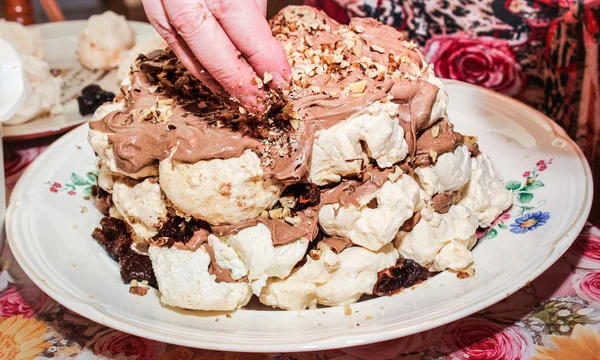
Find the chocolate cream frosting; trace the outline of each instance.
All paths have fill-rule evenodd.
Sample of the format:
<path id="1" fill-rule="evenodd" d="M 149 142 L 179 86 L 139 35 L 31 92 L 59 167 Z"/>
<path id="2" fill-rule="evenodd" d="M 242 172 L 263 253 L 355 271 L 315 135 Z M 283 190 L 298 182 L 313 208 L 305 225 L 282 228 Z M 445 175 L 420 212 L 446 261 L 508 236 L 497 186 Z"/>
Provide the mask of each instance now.
<path id="1" fill-rule="evenodd" d="M 243 108 L 236 108 L 208 91 L 179 61 L 169 48 L 138 57 L 128 85 L 122 86 L 122 97 L 126 102 L 126 110 L 112 112 L 100 120 L 90 122 L 90 129 L 108 134 L 108 140 L 114 151 L 116 165 L 123 173 L 134 174 L 170 156 L 176 161 L 193 163 L 204 160 L 239 157 L 249 148 L 261 157 L 264 176 L 288 185 L 308 183 L 312 145 L 318 131 L 330 128 L 378 101 L 391 101 L 399 105 L 398 120 L 404 130 L 410 156 L 399 166 L 410 173 L 416 166 L 427 166 L 435 162 L 432 152 L 439 156 L 464 143 L 463 136 L 453 130 L 452 125 L 443 119 L 430 119 L 439 88 L 426 80 L 432 73 L 421 52 L 399 32 L 372 19 L 352 19 L 349 25 L 341 25 L 318 10 L 308 7 L 285 8 L 270 21 L 272 33 L 281 44 L 288 57 L 292 70 L 289 90 L 269 90 L 267 111 L 263 114 L 252 114 Z M 216 235 L 228 235 L 261 222 L 271 229 L 274 245 L 285 244 L 303 238 L 314 239 L 318 232 L 318 210 L 323 204 L 339 202 L 343 206 L 357 203 L 361 197 L 380 188 L 393 169 L 380 169 L 366 163 L 362 172 L 332 187 L 317 189 L 318 203 L 291 210 L 303 220 L 296 227 L 283 220 L 261 217 L 236 224 L 210 227 Z M 206 242 L 199 240 L 184 246 L 190 250 Z M 253 79 L 255 86 L 268 87 L 262 79 Z M 470 144 L 470 149 L 477 150 L 476 145 Z"/>

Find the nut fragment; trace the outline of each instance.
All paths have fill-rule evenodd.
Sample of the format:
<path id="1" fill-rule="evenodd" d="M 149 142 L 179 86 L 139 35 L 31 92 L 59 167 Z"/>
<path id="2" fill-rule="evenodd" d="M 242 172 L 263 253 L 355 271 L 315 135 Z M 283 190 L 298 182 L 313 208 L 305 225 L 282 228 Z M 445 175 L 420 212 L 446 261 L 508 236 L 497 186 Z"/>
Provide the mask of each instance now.
<path id="1" fill-rule="evenodd" d="M 403 173 L 402 169 L 398 166 L 395 166 L 394 172 L 388 174 L 388 179 L 393 183 L 397 181 Z"/>
<path id="2" fill-rule="evenodd" d="M 349 304 L 345 303 L 344 306 L 344 314 L 348 316 L 352 314 L 352 310 Z"/>
<path id="3" fill-rule="evenodd" d="M 265 71 L 264 74 L 263 78 L 263 82 L 264 84 L 268 84 L 273 78 L 273 77 L 270 73 Z"/>
<path id="4" fill-rule="evenodd" d="M 295 207 L 297 202 L 294 196 L 288 195 L 286 196 L 284 196 L 280 197 L 279 201 L 282 206 L 284 207 L 293 208 Z"/>
<path id="5" fill-rule="evenodd" d="M 275 219 L 281 219 L 282 217 L 283 210 L 282 208 L 279 208 L 275 209 L 269 210 L 269 214 L 270 218 Z"/>
<path id="6" fill-rule="evenodd" d="M 289 207 L 283 207 L 282 215 L 282 219 L 283 217 L 284 219 L 288 217 L 291 213 L 291 211 Z"/>
<path id="7" fill-rule="evenodd" d="M 291 121 L 290 119 L 290 124 L 294 130 L 298 130 L 299 126 L 299 120 L 293 119 Z"/>
<path id="8" fill-rule="evenodd" d="M 457 273 L 457 277 L 461 279 L 465 279 L 468 278 L 473 277 L 475 273 L 475 269 L 471 267 L 471 268 L 466 269 L 465 271 L 461 271 Z"/>
<path id="9" fill-rule="evenodd" d="M 429 155 L 431 158 L 433 163 L 434 162 L 435 162 L 437 158 L 438 155 L 436 151 L 432 150 L 429 151 Z"/>
<path id="10" fill-rule="evenodd" d="M 298 217 L 300 216 L 296 216 L 292 217 L 288 216 L 284 218 L 285 221 L 290 224 L 294 226 L 298 226 L 302 222 L 302 218 Z"/>
<path id="11" fill-rule="evenodd" d="M 439 125 L 434 125 L 436 126 L 433 126 L 431 131 L 431 135 L 433 138 L 437 138 L 438 137 L 440 132 L 440 128 Z"/>
<path id="12" fill-rule="evenodd" d="M 265 210 L 263 210 L 260 216 L 263 218 L 264 218 L 268 219 L 269 217 L 269 212 Z"/>
<path id="13" fill-rule="evenodd" d="M 312 86 L 311 89 L 313 93 L 317 94 L 321 92 L 321 90 L 319 86 Z"/>
<path id="14" fill-rule="evenodd" d="M 362 80 L 360 81 L 348 84 L 348 86 L 350 90 L 353 94 L 357 94 L 362 93 L 364 92 L 366 88 L 367 82 L 366 80 Z"/>
<path id="15" fill-rule="evenodd" d="M 463 138 L 465 145 L 472 145 L 476 143 L 478 139 L 477 138 L 476 136 L 470 136 L 465 135 Z"/>
<path id="16" fill-rule="evenodd" d="M 383 54 L 385 53 L 385 49 L 383 47 L 373 44 L 372 44 L 370 48 L 372 49 L 370 50 Z"/>

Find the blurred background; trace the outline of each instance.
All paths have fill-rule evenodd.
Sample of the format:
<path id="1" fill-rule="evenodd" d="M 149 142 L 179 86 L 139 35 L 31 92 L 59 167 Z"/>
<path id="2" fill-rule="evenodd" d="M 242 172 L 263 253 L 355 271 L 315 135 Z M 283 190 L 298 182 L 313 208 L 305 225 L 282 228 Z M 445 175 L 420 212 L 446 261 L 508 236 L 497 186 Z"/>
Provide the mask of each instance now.
<path id="1" fill-rule="evenodd" d="M 141 0 L 57 0 L 56 2 L 67 20 L 72 20 L 87 19 L 90 15 L 101 13 L 106 10 L 111 10 L 119 14 L 125 15 L 129 20 L 142 21 L 147 21 L 146 17 L 142 8 Z M 0 18 L 5 17 L 11 20 L 16 20 L 20 17 L 20 22 L 29 23 L 41 23 L 50 21 L 42 5 L 45 1 L 31 0 L 1 0 Z M 301 4 L 304 0 L 269 0 L 268 18 L 270 17 L 282 8 L 288 5 Z"/>

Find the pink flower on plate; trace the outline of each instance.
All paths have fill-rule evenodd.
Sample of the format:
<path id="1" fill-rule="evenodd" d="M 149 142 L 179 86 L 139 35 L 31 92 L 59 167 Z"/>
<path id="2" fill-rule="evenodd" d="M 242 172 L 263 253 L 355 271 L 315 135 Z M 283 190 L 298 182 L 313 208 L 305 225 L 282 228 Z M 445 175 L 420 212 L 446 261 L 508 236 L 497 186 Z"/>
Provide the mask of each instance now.
<path id="1" fill-rule="evenodd" d="M 424 51 L 427 60 L 433 64 L 435 73 L 440 77 L 464 81 L 500 92 L 512 96 L 518 95 L 523 87 L 523 76 L 521 72 L 521 67 L 507 41 L 488 37 L 474 37 L 462 34 L 452 34 L 434 36 L 427 42 Z"/>
<path id="2" fill-rule="evenodd" d="M 165 344 L 135 336 L 111 329 L 106 330 L 98 333 L 91 341 L 86 344 L 86 348 L 89 348 L 95 355 L 105 354 L 109 354 L 113 356 L 121 355 L 130 356 L 136 356 L 138 360 L 149 360 L 154 359 L 160 355 L 165 349 Z"/>
<path id="3" fill-rule="evenodd" d="M 600 272 L 581 272 L 577 273 L 571 277 L 571 281 L 575 290 L 580 297 L 585 300 L 592 302 L 600 302 Z"/>
<path id="4" fill-rule="evenodd" d="M 531 174 L 531 172 L 529 171 L 525 171 L 527 172 L 524 172 L 522 176 L 525 177 L 529 177 Z"/>
<path id="5" fill-rule="evenodd" d="M 538 166 L 540 166 L 545 165 L 545 161 L 544 160 L 540 160 L 535 164 Z"/>
<path id="6" fill-rule="evenodd" d="M 591 229 L 585 229 L 578 237 L 569 249 L 566 256 L 573 265 L 579 268 L 594 270 L 600 270 L 600 235 L 593 233 Z"/>
<path id="7" fill-rule="evenodd" d="M 501 359 L 506 360 L 515 360 L 528 359 L 533 345 L 533 340 L 528 335 L 521 331 L 516 327 L 505 327 L 498 324 L 481 319 L 470 317 L 452 323 L 446 327 L 443 338 L 446 345 L 454 351 L 449 357 L 449 359 L 459 359 L 463 360 L 467 358 L 471 360 Z"/>
<path id="8" fill-rule="evenodd" d="M 5 289 L 0 295 L 0 316 L 7 318 L 17 315 L 21 315 L 25 318 L 40 316 L 58 311 L 58 304 L 38 288 L 34 285 L 29 284 L 21 286 L 12 285 Z"/>

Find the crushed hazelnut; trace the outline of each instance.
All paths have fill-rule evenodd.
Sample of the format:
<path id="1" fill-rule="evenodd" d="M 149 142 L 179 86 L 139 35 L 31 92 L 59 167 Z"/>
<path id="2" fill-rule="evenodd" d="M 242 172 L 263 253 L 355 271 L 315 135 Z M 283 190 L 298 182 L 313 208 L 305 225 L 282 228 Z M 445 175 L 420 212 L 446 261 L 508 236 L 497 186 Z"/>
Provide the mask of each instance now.
<path id="1" fill-rule="evenodd" d="M 284 196 L 280 197 L 279 201 L 280 203 L 283 207 L 294 208 L 296 205 L 297 201 L 295 197 L 290 195 L 286 195 L 288 196 Z"/>
<path id="2" fill-rule="evenodd" d="M 437 138 L 438 137 L 440 132 L 440 128 L 439 125 L 436 125 L 432 127 L 432 129 L 431 134 L 433 138 Z"/>
<path id="3" fill-rule="evenodd" d="M 432 150 L 429 151 L 429 155 L 431 158 L 433 163 L 434 162 L 435 162 L 437 158 L 437 154 L 438 155 L 436 151 Z"/>
<path id="4" fill-rule="evenodd" d="M 268 219 L 269 217 L 269 212 L 265 210 L 263 210 L 260 216 L 263 218 Z"/>
<path id="5" fill-rule="evenodd" d="M 263 78 L 263 82 L 264 84 L 268 84 L 271 80 L 272 82 L 273 77 L 270 73 L 265 71 L 264 74 Z"/>
<path id="6" fill-rule="evenodd" d="M 460 271 L 457 273 L 457 277 L 461 279 L 465 279 L 468 278 L 473 277 L 475 273 L 475 269 L 471 267 L 472 268 L 469 268 L 464 271 Z"/>
<path id="7" fill-rule="evenodd" d="M 298 130 L 299 126 L 299 120 L 293 119 L 291 121 L 290 119 L 290 124 L 294 130 Z"/>
<path id="8" fill-rule="evenodd" d="M 302 223 L 302 218 L 298 216 L 295 216 L 293 217 L 288 216 L 284 218 L 285 221 L 291 225 L 296 226 L 300 225 L 301 221 Z"/>
<path id="9" fill-rule="evenodd" d="M 352 314 L 352 310 L 349 304 L 345 303 L 344 304 L 344 313 L 347 317 L 348 316 Z"/>
<path id="10" fill-rule="evenodd" d="M 282 216 L 284 219 L 288 217 L 291 213 L 291 211 L 289 207 L 283 207 Z"/>
<path id="11" fill-rule="evenodd" d="M 269 214 L 270 218 L 275 219 L 281 219 L 282 217 L 283 209 L 281 208 L 277 208 L 275 209 L 269 210 Z"/>
<path id="12" fill-rule="evenodd" d="M 476 143 L 478 139 L 477 138 L 476 136 L 470 136 L 465 135 L 463 138 L 465 145 L 471 145 Z"/>
<path id="13" fill-rule="evenodd" d="M 352 83 L 351 82 L 348 86 L 350 90 L 353 94 L 357 94 L 362 93 L 365 91 L 367 83 L 366 80 L 363 80 Z"/>
<path id="14" fill-rule="evenodd" d="M 317 94 L 321 92 L 321 90 L 319 86 L 312 86 L 311 89 L 313 93 Z"/>
<path id="15" fill-rule="evenodd" d="M 385 49 L 383 47 L 373 44 L 370 47 L 372 51 L 374 51 L 383 54 L 385 53 Z"/>
<path id="16" fill-rule="evenodd" d="M 388 174 L 388 179 L 393 183 L 397 181 L 403 173 L 403 172 L 400 167 L 396 166 L 393 173 Z"/>

